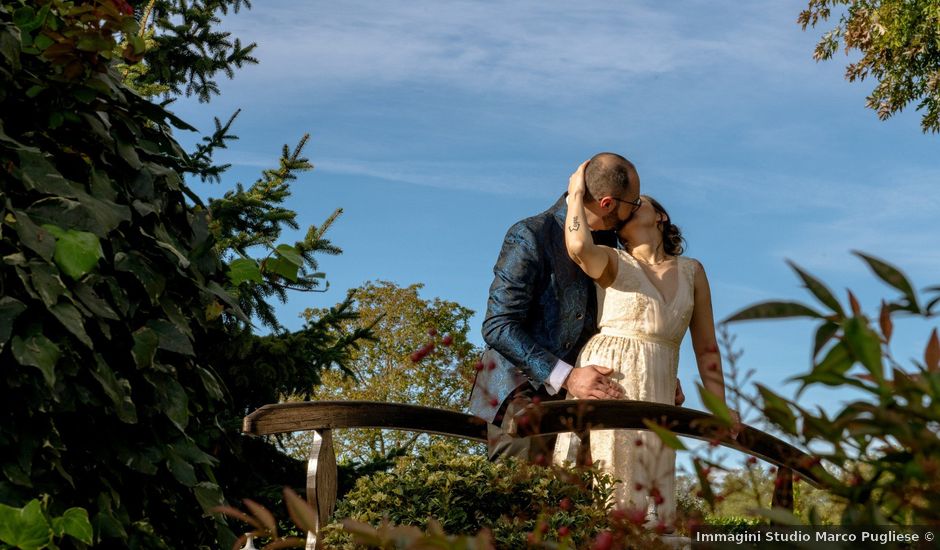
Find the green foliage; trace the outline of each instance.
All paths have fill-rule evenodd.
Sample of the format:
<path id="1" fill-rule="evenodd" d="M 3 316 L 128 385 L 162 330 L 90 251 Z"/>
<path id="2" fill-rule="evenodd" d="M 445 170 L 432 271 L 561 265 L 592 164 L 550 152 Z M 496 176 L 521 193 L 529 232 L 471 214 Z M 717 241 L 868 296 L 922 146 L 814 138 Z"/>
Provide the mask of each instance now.
<path id="1" fill-rule="evenodd" d="M 311 291 L 324 286 L 325 275 L 317 270 L 316 253 L 337 255 L 342 251 L 323 236 L 342 212 L 339 208 L 319 227 L 309 227 L 304 238 L 292 244 L 278 243 L 282 230 L 286 227 L 298 229 L 295 212 L 281 206 L 290 195 L 290 182 L 296 180 L 298 172 L 310 170 L 313 166 L 301 154 L 309 136 L 304 136 L 293 151 L 284 146 L 278 168 L 264 171 L 261 178 L 246 190 L 241 184 L 221 198 L 208 201 L 213 223 L 209 226 L 218 240 L 218 248 L 224 256 L 235 256 L 230 265 L 229 276 L 233 294 L 238 297 L 240 308 L 274 330 L 282 330 L 269 299 L 275 297 L 282 302 L 286 301 L 288 290 Z M 216 136 L 212 138 L 222 143 L 235 116 L 224 127 L 217 124 Z M 261 259 L 249 257 L 251 249 L 261 249 L 265 253 Z M 201 157 L 208 154 L 212 147 L 211 141 L 196 154 Z"/>
<path id="2" fill-rule="evenodd" d="M 895 360 L 890 348 L 893 327 L 892 316 L 898 312 L 926 319 L 934 318 L 940 295 L 921 298 L 902 271 L 877 258 L 856 252 L 878 278 L 901 293 L 897 300 L 883 303 L 876 324 L 864 314 L 852 292 L 848 293 L 849 307 L 844 309 L 825 285 L 793 265 L 813 296 L 828 310 L 816 331 L 812 372 L 794 378 L 801 383 L 799 393 L 812 386 L 853 387 L 863 396 L 828 413 L 820 407 L 813 411 L 760 385 L 763 411 L 770 421 L 803 448 L 824 449 L 802 466 L 818 476 L 824 489 L 845 504 L 840 522 L 847 524 L 932 524 L 940 522 L 940 440 L 936 434 L 940 421 L 940 341 L 934 327 L 923 351 L 923 361 L 914 361 L 913 368 L 905 369 Z M 754 312 L 766 311 L 774 304 L 759 304 L 730 317 L 729 321 L 764 317 Z M 811 523 L 819 523 L 821 511 L 809 509 L 804 517 Z M 931 287 L 926 292 L 940 293 L 940 287 Z"/>
<path id="3" fill-rule="evenodd" d="M 20 509 L 0 504 L 0 542 L 25 550 L 36 550 L 46 548 L 56 548 L 54 541 L 68 537 L 88 545 L 92 544 L 93 534 L 87 511 L 81 508 L 69 508 L 60 516 L 51 518 L 39 500 L 33 499 Z"/>
<path id="4" fill-rule="evenodd" d="M 221 93 L 215 77 L 221 72 L 231 79 L 236 69 L 259 62 L 251 55 L 256 46 L 254 42 L 244 47 L 238 38 L 232 38 L 230 33 L 218 30 L 221 15 L 227 14 L 230 10 L 236 13 L 243 7 L 251 8 L 250 0 L 157 0 L 153 6 L 156 48 L 147 51 L 144 61 L 150 69 L 136 80 L 141 85 L 166 87 L 174 97 L 183 94 L 189 96 L 194 94 L 203 102 L 208 102 L 212 96 Z M 142 14 L 145 9 L 141 6 L 136 9 Z"/>
<path id="5" fill-rule="evenodd" d="M 558 529 L 564 527 L 570 532 L 567 538 L 580 546 L 609 524 L 606 504 L 611 495 L 612 479 L 607 475 L 588 469 L 578 471 L 542 467 L 517 461 L 489 462 L 485 457 L 460 454 L 452 444 L 434 444 L 418 457 L 403 457 L 391 472 L 360 478 L 355 487 L 340 503 L 334 515 L 338 519 L 349 518 L 378 527 L 384 519 L 395 525 L 416 526 L 423 530 L 436 528 L 428 521 L 433 517 L 444 532 L 454 535 L 475 535 L 484 528 L 489 529 L 496 546 L 502 548 L 524 548 L 527 544 L 527 534 L 537 531 L 541 540 L 559 540 Z M 338 522 L 327 528 L 325 542 L 328 548 L 355 548 L 349 535 Z"/>
<path id="6" fill-rule="evenodd" d="M 353 291 L 359 318 L 346 323 L 351 330 L 354 322 L 370 326 L 376 340 L 365 343 L 351 353 L 346 365 L 353 377 L 337 371 L 324 373 L 321 385 L 314 389 L 313 396 L 319 400 L 366 400 L 405 403 L 460 411 L 464 410 L 470 390 L 474 363 L 479 353 L 468 340 L 472 311 L 456 303 L 438 298 L 426 299 L 418 295 L 423 286 L 419 284 L 402 287 L 387 281 L 367 282 Z M 399 431 L 349 430 L 333 435 L 338 457 L 348 465 L 359 464 L 367 467 L 375 461 L 386 462 L 387 457 L 416 446 L 420 449 L 431 439 Z M 305 457 L 309 436 L 297 435 L 288 445 L 298 458 Z M 310 310 L 305 314 L 314 318 L 324 315 L 324 310 Z M 469 444 L 463 444 L 463 451 L 470 450 Z"/>
<path id="7" fill-rule="evenodd" d="M 0 6 L 0 71 L 5 84 L 1 92 L 0 161 L 5 179 L 0 197 L 0 254 L 4 263 L 0 280 L 4 400 L 2 408 L 0 500 L 17 507 L 47 493 L 49 514 L 58 516 L 74 505 L 88 510 L 96 542 L 118 539 L 130 546 L 195 546 L 226 537 L 226 526 L 198 519 L 223 497 L 213 470 L 217 462 L 208 444 L 222 439 L 217 417 L 222 408 L 221 380 L 206 358 L 204 343 L 218 337 L 221 325 L 204 314 L 212 306 L 234 315 L 238 304 L 224 291 L 225 271 L 212 244 L 207 214 L 179 176 L 185 156 L 171 135 L 170 126 L 188 127 L 167 112 L 127 90 L 113 66 L 119 36 L 137 32 L 137 24 L 122 2 L 77 3 L 52 0 L 43 2 L 17 2 Z"/>
<path id="8" fill-rule="evenodd" d="M 0 129 L 0 259 L 0 359 L 4 398 L 0 407 L 0 501 L 17 509 L 44 494 L 49 515 L 74 520 L 74 506 L 88 511 L 94 544 L 142 548 L 229 546 L 234 538 L 224 522 L 206 513 L 229 496 L 280 494 L 282 484 L 303 479 L 303 465 L 277 452 L 272 444 L 239 435 L 240 418 L 254 407 L 309 389 L 323 370 L 342 362 L 366 331 L 350 327 L 355 316 L 349 298 L 296 332 L 261 337 L 252 333 L 240 302 L 253 312 L 262 310 L 249 296 L 264 300 L 265 271 L 261 283 L 242 282 L 235 286 L 223 259 L 235 231 L 223 222 L 242 216 L 235 208 L 215 218 L 185 184 L 183 174 L 218 175 L 224 168 L 211 165 L 211 151 L 230 137 L 224 126 L 191 158 L 176 143 L 171 130 L 193 128 L 128 88 L 118 61 L 137 63 L 140 57 L 139 25 L 125 1 L 24 0 L 0 5 L 0 108 L 4 114 Z M 248 226 L 263 226 L 276 258 L 296 266 L 297 278 L 311 270 L 313 248 L 331 250 L 320 229 L 305 250 L 277 243 L 280 229 L 294 214 L 281 208 L 267 226 L 250 218 L 271 211 L 262 204 L 243 219 Z M 199 65 L 201 53 L 194 50 L 174 60 Z M 276 201 L 288 193 L 286 185 L 270 184 L 278 192 L 260 199 Z M 275 282 L 293 274 L 280 266 Z M 192 70 L 211 75 L 211 63 Z M 194 74 L 175 64 L 173 74 Z"/>
<path id="9" fill-rule="evenodd" d="M 867 106 L 876 111 L 880 119 L 884 120 L 900 111 L 911 102 L 917 102 L 917 110 L 924 110 L 921 125 L 924 132 L 940 132 L 940 0 L 810 0 L 806 9 L 797 18 L 803 29 L 829 19 L 834 8 L 840 10 L 839 19 L 835 27 L 824 34 L 815 48 L 814 56 L 815 60 L 829 60 L 842 45 L 847 52 L 858 51 L 862 56 L 856 61 L 847 65 L 845 76 L 849 81 L 862 80 L 870 76 L 877 80 L 877 84 L 867 99 Z"/>

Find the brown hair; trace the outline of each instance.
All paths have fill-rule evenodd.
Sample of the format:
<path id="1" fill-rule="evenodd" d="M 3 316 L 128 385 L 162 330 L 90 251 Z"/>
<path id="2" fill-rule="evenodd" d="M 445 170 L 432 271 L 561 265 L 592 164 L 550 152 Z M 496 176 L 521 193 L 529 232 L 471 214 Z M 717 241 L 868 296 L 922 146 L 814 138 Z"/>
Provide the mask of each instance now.
<path id="1" fill-rule="evenodd" d="M 671 219 L 668 213 L 662 205 L 655 199 L 647 195 L 642 195 L 641 198 L 647 201 L 653 206 L 657 213 L 662 214 L 665 219 L 661 222 L 657 224 L 661 228 L 663 245 L 663 250 L 667 255 L 676 256 L 681 255 L 684 251 L 686 244 L 679 227 L 671 223 Z"/>

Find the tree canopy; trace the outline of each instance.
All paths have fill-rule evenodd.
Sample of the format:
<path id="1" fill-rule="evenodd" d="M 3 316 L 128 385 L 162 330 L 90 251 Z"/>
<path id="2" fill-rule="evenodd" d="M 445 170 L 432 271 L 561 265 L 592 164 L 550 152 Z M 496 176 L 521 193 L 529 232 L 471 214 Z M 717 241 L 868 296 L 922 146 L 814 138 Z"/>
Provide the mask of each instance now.
<path id="1" fill-rule="evenodd" d="M 940 132 L 940 0 L 810 0 L 807 8 L 800 13 L 798 20 L 804 30 L 830 18 L 834 9 L 840 12 L 836 26 L 822 36 L 814 51 L 815 60 L 829 60 L 842 47 L 849 53 L 858 52 L 861 57 L 847 65 L 845 75 L 849 81 L 862 81 L 869 77 L 875 78 L 877 84 L 867 99 L 867 106 L 875 111 L 880 119 L 884 120 L 899 112 L 912 102 L 916 102 L 916 109 L 923 112 L 921 123 L 923 132 Z"/>

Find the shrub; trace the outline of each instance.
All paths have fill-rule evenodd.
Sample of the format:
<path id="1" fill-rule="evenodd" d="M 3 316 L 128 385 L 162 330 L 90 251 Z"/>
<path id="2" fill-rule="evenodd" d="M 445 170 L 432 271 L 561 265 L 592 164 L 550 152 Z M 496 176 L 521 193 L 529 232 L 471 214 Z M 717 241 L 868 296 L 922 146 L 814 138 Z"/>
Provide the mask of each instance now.
<path id="1" fill-rule="evenodd" d="M 431 518 L 436 520 L 447 534 L 474 535 L 483 529 L 490 529 L 496 546 L 502 548 L 521 548 L 527 546 L 527 534 L 539 531 L 544 540 L 558 540 L 558 528 L 566 527 L 569 540 L 579 547 L 608 525 L 607 502 L 611 494 L 613 479 L 588 468 L 578 471 L 543 467 L 519 461 L 489 462 L 485 457 L 457 454 L 453 444 L 443 443 L 431 446 L 423 456 L 402 458 L 391 472 L 362 477 L 340 503 L 334 515 L 336 519 L 349 518 L 376 526 L 385 520 L 397 525 L 408 525 L 427 529 Z M 325 544 L 331 548 L 355 548 L 350 535 L 343 531 L 338 521 L 325 528 Z"/>

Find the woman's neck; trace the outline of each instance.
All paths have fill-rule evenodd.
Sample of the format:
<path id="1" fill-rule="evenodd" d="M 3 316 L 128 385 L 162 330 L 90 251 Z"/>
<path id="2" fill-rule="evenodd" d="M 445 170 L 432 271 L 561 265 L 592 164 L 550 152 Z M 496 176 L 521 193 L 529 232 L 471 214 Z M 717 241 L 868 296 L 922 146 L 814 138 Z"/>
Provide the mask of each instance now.
<path id="1" fill-rule="evenodd" d="M 630 238 L 626 239 L 625 248 L 633 257 L 642 262 L 651 265 L 655 265 L 671 259 L 664 250 L 661 234 L 654 229 L 640 234 L 631 234 Z"/>

